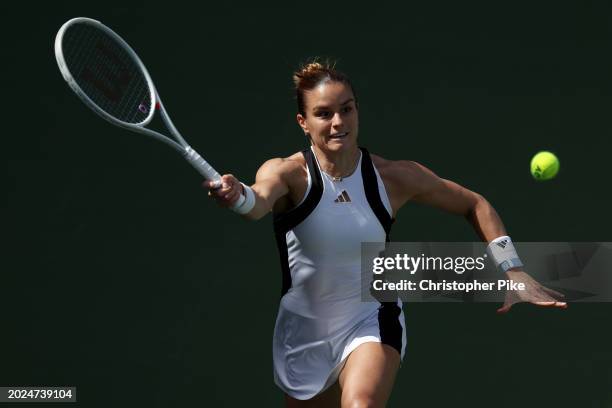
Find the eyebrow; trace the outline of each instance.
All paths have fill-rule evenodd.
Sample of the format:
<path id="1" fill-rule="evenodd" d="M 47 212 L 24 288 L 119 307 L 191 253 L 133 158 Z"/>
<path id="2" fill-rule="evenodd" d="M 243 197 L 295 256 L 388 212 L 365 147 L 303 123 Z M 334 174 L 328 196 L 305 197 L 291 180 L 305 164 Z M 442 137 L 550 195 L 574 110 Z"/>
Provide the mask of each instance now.
<path id="1" fill-rule="evenodd" d="M 313 106 L 313 111 L 316 110 L 320 109 L 324 109 L 328 108 L 328 106 L 322 105 L 318 105 L 314 107 Z M 355 100 L 353 99 L 355 98 L 349 98 L 349 99 L 339 105 L 343 106 Z"/>

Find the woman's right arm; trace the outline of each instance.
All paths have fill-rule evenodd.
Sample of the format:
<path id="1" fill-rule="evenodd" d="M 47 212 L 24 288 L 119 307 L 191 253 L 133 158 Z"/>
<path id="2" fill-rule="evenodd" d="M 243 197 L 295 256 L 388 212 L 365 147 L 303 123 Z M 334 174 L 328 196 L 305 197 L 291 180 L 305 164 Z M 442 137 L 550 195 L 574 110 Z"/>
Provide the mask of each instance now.
<path id="1" fill-rule="evenodd" d="M 292 160 L 277 158 L 266 161 L 257 172 L 255 184 L 251 185 L 255 198 L 255 204 L 251 211 L 243 215 L 246 219 L 258 220 L 271 211 L 274 205 L 278 199 L 288 194 L 290 190 L 288 181 L 293 174 L 294 176 L 296 169 L 296 162 Z M 226 174 L 221 177 L 222 184 L 220 188 L 213 188 L 213 183 L 206 180 L 202 185 L 209 190 L 209 196 L 215 199 L 218 204 L 223 207 L 231 207 L 238 199 L 243 190 L 242 186 L 237 178 L 230 174 Z"/>

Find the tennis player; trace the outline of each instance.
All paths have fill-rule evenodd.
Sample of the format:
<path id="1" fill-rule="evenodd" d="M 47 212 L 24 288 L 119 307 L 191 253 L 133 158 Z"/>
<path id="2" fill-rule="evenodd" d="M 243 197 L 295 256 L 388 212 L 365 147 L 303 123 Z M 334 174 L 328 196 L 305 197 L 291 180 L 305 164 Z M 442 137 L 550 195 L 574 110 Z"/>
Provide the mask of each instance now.
<path id="1" fill-rule="evenodd" d="M 247 187 L 230 174 L 222 176 L 222 183 L 204 182 L 210 196 L 224 207 L 231 207 L 242 193 L 247 198 L 239 211 L 248 219 L 257 220 L 272 211 L 283 276 L 282 293 L 273 341 L 274 379 L 286 396 L 287 407 L 384 407 L 389 396 L 406 346 L 405 325 L 401 302 L 361 302 L 361 242 L 386 242 L 396 213 L 409 201 L 429 205 L 467 218 L 481 237 L 489 243 L 491 256 L 513 281 L 525 283 L 527 290 L 508 293 L 506 301 L 498 312 L 508 312 L 514 303 L 524 301 L 542 306 L 564 308 L 566 303 L 556 300 L 562 295 L 540 285 L 522 270 L 520 261 L 497 213 L 482 196 L 451 181 L 443 179 L 416 162 L 387 160 L 358 146 L 358 106 L 354 90 L 347 76 L 328 65 L 314 62 L 306 65 L 294 74 L 297 103 L 297 122 L 311 143 L 309 148 L 285 158 L 274 158 L 264 163 L 257 172 L 255 184 Z"/>

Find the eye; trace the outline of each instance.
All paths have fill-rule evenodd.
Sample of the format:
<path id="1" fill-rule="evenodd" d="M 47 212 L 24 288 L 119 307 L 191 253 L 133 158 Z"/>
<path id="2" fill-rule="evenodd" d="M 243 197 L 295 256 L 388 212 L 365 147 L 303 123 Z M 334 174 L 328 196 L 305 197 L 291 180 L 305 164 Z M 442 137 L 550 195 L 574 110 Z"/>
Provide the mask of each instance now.
<path id="1" fill-rule="evenodd" d="M 353 110 L 352 106 L 348 105 L 350 106 L 345 106 L 342 110 L 344 113 L 348 113 L 352 111 Z"/>
<path id="2" fill-rule="evenodd" d="M 330 113 L 331 112 L 325 111 L 319 111 L 315 113 L 315 116 L 323 118 L 329 117 Z"/>

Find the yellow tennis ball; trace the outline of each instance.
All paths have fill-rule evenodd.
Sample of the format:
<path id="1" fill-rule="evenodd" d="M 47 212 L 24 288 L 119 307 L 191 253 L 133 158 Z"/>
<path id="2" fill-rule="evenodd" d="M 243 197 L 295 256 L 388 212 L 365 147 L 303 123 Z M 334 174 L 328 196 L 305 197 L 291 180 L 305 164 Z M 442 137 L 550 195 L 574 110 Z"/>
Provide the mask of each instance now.
<path id="1" fill-rule="evenodd" d="M 559 161 L 555 154 L 547 151 L 541 151 L 534 156 L 531 161 L 531 173 L 533 177 L 537 180 L 548 180 L 554 178 L 558 172 L 560 167 Z"/>

